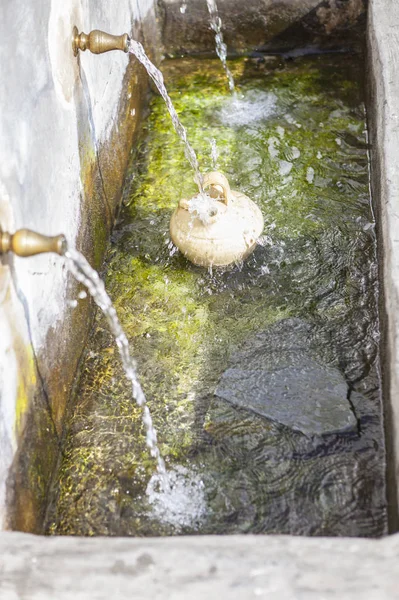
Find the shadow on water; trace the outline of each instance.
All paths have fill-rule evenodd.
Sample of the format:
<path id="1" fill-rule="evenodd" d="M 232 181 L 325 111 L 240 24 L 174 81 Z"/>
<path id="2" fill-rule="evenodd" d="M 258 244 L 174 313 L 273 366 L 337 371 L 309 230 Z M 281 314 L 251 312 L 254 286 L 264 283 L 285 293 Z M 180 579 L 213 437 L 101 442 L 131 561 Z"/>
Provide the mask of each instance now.
<path id="1" fill-rule="evenodd" d="M 374 229 L 370 205 L 360 57 L 323 56 L 285 62 L 280 58 L 233 61 L 231 66 L 238 89 L 238 99 L 226 94 L 224 76 L 217 61 L 187 59 L 163 63 L 164 79 L 204 170 L 212 169 L 210 143 L 215 138 L 219 154 L 217 167 L 229 176 L 233 189 L 240 189 L 259 204 L 265 217 L 265 231 L 256 250 L 244 265 L 211 272 L 190 265 L 169 241 L 169 218 L 179 198 L 195 194 L 195 185 L 160 98 L 154 98 L 130 175 L 128 198 L 114 233 L 107 269 L 107 286 L 131 344 L 175 492 L 166 501 L 159 492 L 152 462 L 146 453 L 140 414 L 130 398 L 112 342 L 102 317 L 98 316 L 87 354 L 75 408 L 69 422 L 59 480 L 53 495 L 48 532 L 55 534 L 152 535 L 255 532 L 324 535 L 379 536 L 386 532 L 384 477 L 385 473 L 378 364 L 377 286 Z"/>

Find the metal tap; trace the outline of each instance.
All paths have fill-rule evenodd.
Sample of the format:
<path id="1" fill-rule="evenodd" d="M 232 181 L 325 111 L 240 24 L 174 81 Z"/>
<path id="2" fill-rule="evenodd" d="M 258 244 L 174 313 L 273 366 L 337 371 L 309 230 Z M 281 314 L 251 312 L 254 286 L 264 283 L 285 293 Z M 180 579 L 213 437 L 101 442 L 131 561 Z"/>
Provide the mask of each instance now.
<path id="1" fill-rule="evenodd" d="M 22 229 L 12 234 L 5 232 L 0 229 L 0 255 L 4 254 L 10 251 L 21 257 L 27 257 L 42 253 L 53 252 L 63 256 L 67 250 L 67 243 L 64 235 L 60 235 L 52 237 L 43 235 L 27 229 Z"/>
<path id="2" fill-rule="evenodd" d="M 78 31 L 76 25 L 73 29 L 72 40 L 72 46 L 75 57 L 80 49 L 82 51 L 89 50 L 95 54 L 99 54 L 114 50 L 120 50 L 128 53 L 129 37 L 126 33 L 118 36 L 109 34 L 99 30 L 94 30 L 87 34 Z"/>

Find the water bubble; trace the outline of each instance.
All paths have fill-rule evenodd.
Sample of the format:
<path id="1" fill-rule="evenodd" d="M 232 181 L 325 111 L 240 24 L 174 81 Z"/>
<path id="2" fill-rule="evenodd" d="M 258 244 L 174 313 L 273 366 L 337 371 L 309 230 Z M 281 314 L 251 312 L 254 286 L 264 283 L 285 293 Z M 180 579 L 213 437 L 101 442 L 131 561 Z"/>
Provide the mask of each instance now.
<path id="1" fill-rule="evenodd" d="M 269 153 L 272 158 L 277 158 L 279 153 L 279 150 L 275 147 L 280 144 L 279 140 L 275 137 L 270 137 L 268 140 L 268 149 Z"/>
<path id="2" fill-rule="evenodd" d="M 314 169 L 312 167 L 308 167 L 306 174 L 306 179 L 309 184 L 312 184 L 314 179 L 315 173 Z"/>
<path id="3" fill-rule="evenodd" d="M 369 230 L 375 228 L 375 223 L 373 223 L 369 222 L 365 224 L 363 228 L 364 231 L 368 231 Z"/>
<path id="4" fill-rule="evenodd" d="M 267 235 L 262 235 L 264 236 L 259 237 L 257 241 L 258 245 L 263 246 L 261 247 L 269 246 L 273 246 L 273 241 L 271 237 Z"/>
<path id="5" fill-rule="evenodd" d="M 279 135 L 281 139 L 282 138 L 284 137 L 285 131 L 283 127 L 279 126 L 277 126 L 276 130 L 278 135 Z"/>
<path id="6" fill-rule="evenodd" d="M 303 126 L 299 123 L 298 123 L 292 115 L 288 113 L 287 112 L 284 116 L 286 120 L 289 124 L 295 125 L 297 128 L 301 128 Z"/>
<path id="7" fill-rule="evenodd" d="M 175 255 L 178 251 L 178 249 L 171 241 L 167 244 L 168 246 L 169 252 L 169 256 L 171 257 Z"/>
<path id="8" fill-rule="evenodd" d="M 290 161 L 281 160 L 279 164 L 279 173 L 284 176 L 287 176 L 290 172 L 293 166 L 293 163 L 289 162 Z"/>

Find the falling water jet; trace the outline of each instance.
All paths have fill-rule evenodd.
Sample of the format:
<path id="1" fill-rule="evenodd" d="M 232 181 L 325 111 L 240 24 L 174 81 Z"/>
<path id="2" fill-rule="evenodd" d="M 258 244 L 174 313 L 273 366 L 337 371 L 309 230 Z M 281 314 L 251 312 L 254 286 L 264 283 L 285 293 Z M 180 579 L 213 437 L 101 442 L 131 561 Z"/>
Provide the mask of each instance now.
<path id="1" fill-rule="evenodd" d="M 170 487 L 165 464 L 159 450 L 156 431 L 153 425 L 151 414 L 147 404 L 145 395 L 138 379 L 134 362 L 130 354 L 128 340 L 119 320 L 111 300 L 105 289 L 104 283 L 82 254 L 72 249 L 67 249 L 65 253 L 69 270 L 78 281 L 85 285 L 96 304 L 101 309 L 105 316 L 118 348 L 125 374 L 132 386 L 132 396 L 143 412 L 143 421 L 146 432 L 146 444 L 150 451 L 151 456 L 155 459 L 160 482 L 164 491 L 168 491 Z"/>
<path id="2" fill-rule="evenodd" d="M 217 55 L 221 61 L 227 77 L 230 92 L 234 94 L 235 88 L 235 84 L 233 76 L 227 65 L 227 47 L 223 40 L 222 27 L 222 22 L 218 12 L 218 8 L 215 0 L 206 0 L 209 14 L 210 16 L 210 25 L 215 34 L 216 50 Z"/>
<path id="3" fill-rule="evenodd" d="M 195 173 L 195 179 L 201 194 L 203 191 L 202 175 L 200 171 L 197 157 L 194 150 L 188 141 L 186 129 L 179 120 L 177 113 L 169 96 L 165 87 L 162 73 L 155 66 L 148 57 L 141 43 L 130 38 L 126 33 L 119 36 L 112 35 L 99 30 L 94 30 L 87 34 L 78 31 L 77 27 L 75 26 L 72 33 L 72 49 L 75 56 L 78 55 L 79 50 L 84 51 L 88 50 L 96 54 L 100 54 L 114 50 L 119 50 L 134 54 L 145 68 L 147 72 L 154 82 L 158 90 L 165 102 L 173 123 L 176 132 L 182 141 L 185 147 L 185 154 Z"/>
<path id="4" fill-rule="evenodd" d="M 19 230 L 13 234 L 0 229 L 0 256 L 12 252 L 18 256 L 25 257 L 33 256 L 37 254 L 53 252 L 65 257 L 70 271 L 77 281 L 85 285 L 97 305 L 102 311 L 106 318 L 117 345 L 125 374 L 132 384 L 132 395 L 136 402 L 143 412 L 143 421 L 146 432 L 146 444 L 150 451 L 151 456 L 156 460 L 158 476 L 163 490 L 169 491 L 170 487 L 164 461 L 161 456 L 157 442 L 157 435 L 152 420 L 151 414 L 147 405 L 145 396 L 137 376 L 134 362 L 130 355 L 128 340 L 121 325 L 111 300 L 105 289 L 104 283 L 97 272 L 90 265 L 84 256 L 77 251 L 69 248 L 64 235 L 49 237 L 27 229 Z"/>
<path id="5" fill-rule="evenodd" d="M 176 132 L 182 141 L 185 147 L 185 155 L 192 167 L 195 173 L 195 180 L 201 193 L 203 193 L 203 177 L 200 171 L 197 157 L 194 150 L 188 141 L 186 129 L 182 124 L 179 118 L 172 102 L 167 92 L 162 74 L 149 59 L 141 43 L 134 40 L 130 39 L 128 45 L 128 51 L 136 56 L 136 58 L 140 61 L 155 84 L 166 105 Z"/>

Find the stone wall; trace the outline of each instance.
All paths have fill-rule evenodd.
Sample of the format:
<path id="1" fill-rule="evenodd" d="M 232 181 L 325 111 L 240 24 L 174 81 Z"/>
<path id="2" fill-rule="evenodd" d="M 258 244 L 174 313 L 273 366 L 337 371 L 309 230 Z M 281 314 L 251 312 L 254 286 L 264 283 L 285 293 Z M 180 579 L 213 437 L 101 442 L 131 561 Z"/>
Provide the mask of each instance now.
<path id="1" fill-rule="evenodd" d="M 99 56 L 85 52 L 74 58 L 71 43 L 73 25 L 86 32 L 96 28 L 118 34 L 126 32 L 143 41 L 154 57 L 159 46 L 156 30 L 154 2 L 149 0 L 44 0 L 40 2 L 2 2 L 0 9 L 1 52 L 0 173 L 0 229 L 12 231 L 24 226 L 48 235 L 64 233 L 70 245 L 79 248 L 95 266 L 100 267 L 120 195 L 130 151 L 148 89 L 147 78 L 135 59 L 122 52 L 113 52 Z M 72 307 L 80 290 L 68 274 L 63 258 L 50 254 L 21 259 L 11 254 L 1 257 L 0 270 L 0 527 L 40 532 L 48 486 L 57 460 L 63 417 L 90 323 L 91 306 L 88 299 L 79 300 L 77 308 Z"/>
<path id="2" fill-rule="evenodd" d="M 399 5 L 396 0 L 372 0 L 369 12 L 368 43 L 369 65 L 368 75 L 369 105 L 369 127 L 370 135 L 372 188 L 376 217 L 380 275 L 381 358 L 387 452 L 388 478 L 388 504 L 391 530 L 395 531 L 399 530 L 399 512 L 398 508 L 399 488 L 399 291 L 399 218 L 398 209 L 399 187 L 399 170 L 397 157 L 399 150 L 399 81 L 397 75 L 399 64 Z"/>
<path id="3" fill-rule="evenodd" d="M 305 47 L 308 51 L 315 49 L 333 49 L 352 46 L 362 43 L 365 21 L 367 0 L 245 0 L 217 0 L 218 11 L 223 23 L 223 35 L 230 55 L 247 51 L 274 52 L 288 52 Z M 209 19 L 206 0 L 158 0 L 161 14 L 163 15 L 163 41 L 165 50 L 168 54 L 175 55 L 194 53 L 214 53 L 215 44 L 214 35 L 209 26 Z"/>

